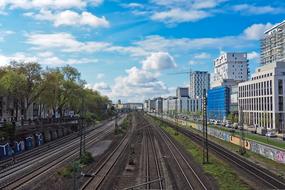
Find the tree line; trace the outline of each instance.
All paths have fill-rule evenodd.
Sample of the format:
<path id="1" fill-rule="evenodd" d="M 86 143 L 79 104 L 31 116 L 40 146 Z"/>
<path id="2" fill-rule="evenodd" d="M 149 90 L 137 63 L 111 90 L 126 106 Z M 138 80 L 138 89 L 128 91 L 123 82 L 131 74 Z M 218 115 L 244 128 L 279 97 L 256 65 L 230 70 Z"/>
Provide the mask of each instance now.
<path id="1" fill-rule="evenodd" d="M 56 114 L 63 118 L 65 109 L 72 110 L 77 114 L 82 114 L 83 112 L 90 118 L 97 119 L 101 119 L 109 114 L 106 106 L 110 102 L 107 96 L 103 96 L 97 91 L 86 88 L 86 82 L 82 79 L 79 71 L 75 68 L 68 65 L 67 66 L 52 68 L 43 68 L 38 62 L 20 62 L 12 61 L 9 65 L 0 67 L 0 96 L 7 97 L 13 101 L 15 113 L 15 118 L 23 117 L 23 119 L 28 119 L 28 109 L 35 104 L 40 107 L 40 113 L 44 110 L 48 112 L 50 117 L 51 116 L 55 117 Z"/>

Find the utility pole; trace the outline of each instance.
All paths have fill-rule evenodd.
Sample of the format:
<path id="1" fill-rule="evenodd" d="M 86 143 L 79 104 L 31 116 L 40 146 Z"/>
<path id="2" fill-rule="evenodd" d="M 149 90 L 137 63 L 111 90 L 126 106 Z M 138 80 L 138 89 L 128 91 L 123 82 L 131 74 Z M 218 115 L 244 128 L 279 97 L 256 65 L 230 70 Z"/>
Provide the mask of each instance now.
<path id="1" fill-rule="evenodd" d="M 207 104 L 206 89 L 204 89 L 203 92 L 203 105 L 202 109 L 203 108 L 202 112 L 203 118 L 203 138 L 204 142 L 203 151 L 203 164 L 205 164 L 209 162 L 208 155 L 208 141 L 207 124 Z"/>
<path id="2" fill-rule="evenodd" d="M 241 125 L 240 133 L 241 131 L 240 135 L 241 133 L 240 138 L 240 149 L 239 151 L 241 155 L 244 155 L 246 152 L 245 146 L 245 142 L 244 127 L 244 115 L 242 106 L 241 105 L 239 110 L 240 112 L 240 127 Z"/>

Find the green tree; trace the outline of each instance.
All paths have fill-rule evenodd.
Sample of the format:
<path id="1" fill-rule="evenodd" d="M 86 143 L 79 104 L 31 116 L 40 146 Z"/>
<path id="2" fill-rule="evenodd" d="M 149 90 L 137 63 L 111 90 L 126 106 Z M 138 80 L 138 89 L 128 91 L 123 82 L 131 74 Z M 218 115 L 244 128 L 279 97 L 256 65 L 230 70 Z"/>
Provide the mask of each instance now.
<path id="1" fill-rule="evenodd" d="M 27 111 L 32 104 L 37 100 L 45 88 L 42 84 L 42 76 L 41 78 L 42 68 L 38 63 L 32 62 L 24 63 L 26 62 L 18 62 L 14 61 L 6 68 L 6 72 L 2 79 L 4 87 L 9 93 L 15 97 L 16 104 L 21 106 L 25 120 L 27 117 Z"/>

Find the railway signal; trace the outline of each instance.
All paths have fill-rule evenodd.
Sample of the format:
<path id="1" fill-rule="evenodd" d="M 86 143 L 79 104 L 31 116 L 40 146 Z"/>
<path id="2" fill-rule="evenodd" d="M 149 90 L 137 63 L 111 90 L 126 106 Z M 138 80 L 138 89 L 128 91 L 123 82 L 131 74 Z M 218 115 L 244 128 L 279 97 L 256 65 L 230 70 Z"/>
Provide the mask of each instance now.
<path id="1" fill-rule="evenodd" d="M 203 105 L 202 109 L 203 108 L 202 112 L 203 118 L 203 138 L 204 142 L 203 149 L 203 164 L 205 164 L 209 162 L 208 155 L 208 141 L 207 124 L 207 104 L 206 89 L 204 89 L 203 92 Z"/>

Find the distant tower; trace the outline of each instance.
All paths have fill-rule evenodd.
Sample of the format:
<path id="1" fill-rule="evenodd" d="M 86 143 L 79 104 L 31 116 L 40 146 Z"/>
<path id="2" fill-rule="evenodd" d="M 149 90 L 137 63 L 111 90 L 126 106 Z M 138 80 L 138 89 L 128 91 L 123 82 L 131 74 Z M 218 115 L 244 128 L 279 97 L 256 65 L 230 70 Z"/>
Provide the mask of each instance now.
<path id="1" fill-rule="evenodd" d="M 208 90 L 210 86 L 210 74 L 208 72 L 204 71 L 194 71 L 193 73 L 192 71 L 190 78 L 191 76 L 189 92 L 191 98 L 197 98 L 197 97 L 201 98 L 203 97 L 203 93 L 204 89 Z"/>
<path id="2" fill-rule="evenodd" d="M 285 21 L 283 21 L 265 32 L 264 36 L 261 40 L 261 55 L 260 53 L 261 59 L 261 64 L 263 65 L 276 62 L 277 61 L 284 61 L 285 59 L 285 50 L 284 52 L 285 46 L 284 42 L 285 38 L 285 32 L 284 34 L 285 28 Z"/>

